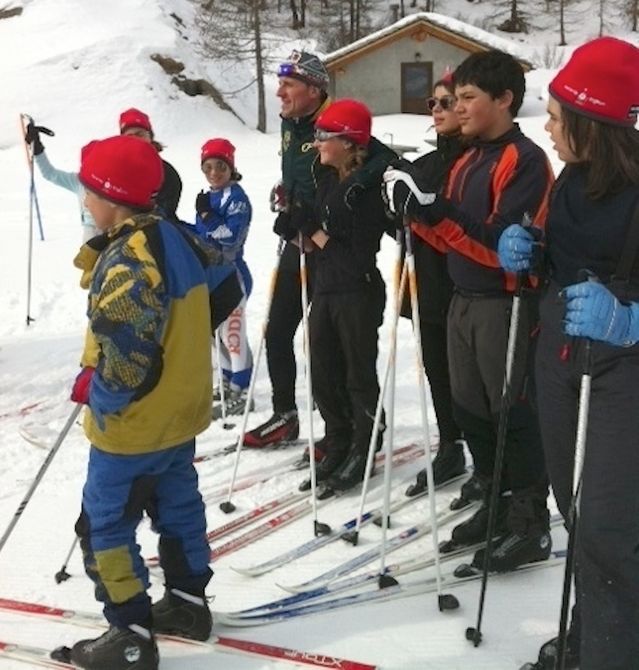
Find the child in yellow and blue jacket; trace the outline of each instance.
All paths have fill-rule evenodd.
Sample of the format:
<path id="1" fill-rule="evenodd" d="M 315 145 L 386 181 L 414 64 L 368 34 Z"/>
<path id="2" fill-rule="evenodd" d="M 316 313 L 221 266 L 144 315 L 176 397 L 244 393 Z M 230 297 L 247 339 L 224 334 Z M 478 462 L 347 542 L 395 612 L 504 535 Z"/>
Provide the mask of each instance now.
<path id="1" fill-rule="evenodd" d="M 87 574 L 95 583 L 96 598 L 102 601 L 110 629 L 98 639 L 78 641 L 71 650 L 71 661 L 81 668 L 130 668 L 133 655 L 136 670 L 157 669 L 158 655 L 153 632 L 169 632 L 203 640 L 211 634 L 212 620 L 203 592 L 211 577 L 205 513 L 193 463 L 196 436 L 210 425 L 212 393 L 210 283 L 205 246 L 183 228 L 150 213 L 163 177 L 162 162 L 152 145 L 135 137 L 119 136 L 91 143 L 84 149 L 79 177 L 86 189 L 86 204 L 107 241 L 97 258 L 86 245 L 75 262 L 90 277 L 87 336 L 82 361 L 83 368 L 74 385 L 72 399 L 89 405 L 84 420 L 85 433 L 92 444 L 77 531 L 81 541 Z M 147 592 L 149 577 L 134 533 L 144 510 L 150 515 L 159 534 L 160 562 L 165 574 L 166 594 L 153 608 Z"/>

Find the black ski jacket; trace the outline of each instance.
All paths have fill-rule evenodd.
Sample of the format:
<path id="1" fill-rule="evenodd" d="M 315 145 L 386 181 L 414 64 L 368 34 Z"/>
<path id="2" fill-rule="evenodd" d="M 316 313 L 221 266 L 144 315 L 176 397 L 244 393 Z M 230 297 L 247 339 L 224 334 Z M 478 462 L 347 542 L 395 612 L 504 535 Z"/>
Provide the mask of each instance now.
<path id="1" fill-rule="evenodd" d="M 316 215 L 324 230 L 330 238 L 324 248 L 316 251 L 316 268 L 314 293 L 337 293 L 361 290 L 372 283 L 381 283 L 381 276 L 376 266 L 376 255 L 379 250 L 381 237 L 389 225 L 381 195 L 381 176 L 386 167 L 397 155 L 375 139 L 376 150 L 362 167 L 341 183 L 335 170 L 319 185 L 315 205 Z"/>

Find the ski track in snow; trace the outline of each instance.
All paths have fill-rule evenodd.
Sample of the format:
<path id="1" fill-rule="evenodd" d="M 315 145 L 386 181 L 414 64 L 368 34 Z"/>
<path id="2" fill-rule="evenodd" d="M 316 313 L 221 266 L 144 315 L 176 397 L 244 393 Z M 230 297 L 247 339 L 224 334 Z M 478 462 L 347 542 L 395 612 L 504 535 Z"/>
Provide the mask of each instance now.
<path id="1" fill-rule="evenodd" d="M 162 0 L 113 0 L 107 8 L 84 0 L 32 0 L 20 19 L 0 21 L 0 75 L 6 95 L 5 118 L 15 118 L 24 110 L 57 132 L 44 142 L 53 164 L 66 170 L 76 169 L 80 147 L 91 139 L 116 133 L 118 112 L 135 104 L 150 114 L 158 139 L 168 145 L 163 156 L 179 170 L 184 183 L 180 215 L 192 221 L 191 202 L 205 183 L 199 171 L 199 147 L 207 137 L 227 135 L 237 146 L 237 164 L 255 209 L 245 255 L 256 283 L 247 307 L 251 343 L 258 343 L 276 245 L 267 194 L 278 177 L 278 132 L 260 135 L 203 99 L 180 95 L 148 55 L 158 50 L 179 55 L 194 72 L 200 63 L 176 35 Z M 79 272 L 71 265 L 81 237 L 75 196 L 36 179 L 46 240 L 42 243 L 34 227 L 31 315 L 36 321 L 26 327 L 28 182 L 23 149 L 15 127 L 6 122 L 0 130 L 0 195 L 3 231 L 0 259 L 0 532 L 7 526 L 47 453 L 19 437 L 21 428 L 52 444 L 73 408 L 68 396 L 79 365 L 85 322 L 86 295 L 78 286 Z M 539 644 L 554 633 L 558 616 L 562 569 L 552 569 L 489 580 L 483 644 L 476 650 L 464 638 L 465 627 L 475 624 L 478 583 L 456 588 L 461 610 L 439 614 L 434 594 L 328 613 L 252 629 L 219 629 L 220 633 L 378 664 L 386 670 L 509 670 L 535 658 Z M 80 427 L 74 425 L 0 555 L 0 595 L 59 606 L 98 611 L 90 583 L 84 576 L 78 551 L 67 566 L 73 578 L 59 587 L 53 580 L 72 542 L 89 448 Z M 229 568 L 258 563 L 312 537 L 311 515 L 242 550 L 218 560 L 208 593 L 215 595 L 214 610 L 237 610 L 283 596 L 274 582 L 298 583 L 372 546 L 382 532 L 373 524 L 363 528 L 357 549 L 339 540 L 292 564 L 257 578 L 242 577 Z M 419 441 L 421 420 L 417 399 L 413 341 L 405 319 L 399 327 L 396 445 Z M 0 638 L 51 647 L 78 639 L 83 631 L 0 612 Z M 213 663 L 228 670 L 277 667 L 272 663 L 187 648 L 162 647 L 162 668 L 209 668 Z M 551 146 L 543 131 L 544 103 L 537 98 L 553 72 L 532 72 L 521 127 L 548 151 Z M 283 474 L 233 495 L 239 514 L 290 490 L 306 476 L 304 472 Z M 420 140 L 426 131 L 423 117 L 376 118 L 373 130 L 380 136 L 393 131 L 396 141 Z M 203 493 L 220 490 L 231 476 L 234 454 L 197 465 Z M 336 527 L 356 515 L 360 498 L 346 495 L 319 507 L 319 519 Z M 238 477 L 288 459 L 294 447 L 277 451 L 243 451 Z M 265 364 L 262 360 L 250 428 L 270 417 L 270 388 Z M 422 499 L 393 516 L 391 535 L 426 517 L 428 503 Z M 198 438 L 198 450 L 209 451 L 234 441 L 238 433 L 214 425 Z M 307 435 L 301 331 L 296 339 L 301 436 Z M 393 561 L 431 552 L 429 535 L 388 558 Z M 393 241 L 384 239 L 378 262 L 388 281 L 393 270 Z M 422 462 L 404 466 L 396 474 L 393 492 L 399 496 Z M 144 521 L 138 537 L 145 555 L 156 554 L 156 538 Z M 229 521 L 214 502 L 207 509 L 209 529 Z M 379 373 L 385 365 L 389 330 L 387 321 L 380 331 Z M 276 129 L 277 110 L 273 81 L 269 83 L 269 120 Z M 366 509 L 381 502 L 381 488 L 372 489 Z M 153 573 L 151 592 L 155 598 L 162 594 L 162 582 Z M 314 415 L 314 435 L 323 435 L 319 414 Z M 18 670 L 26 665 L 5 660 L 0 667 Z M 173 4 L 187 16 L 191 6 L 182 0 Z M 440 540 L 449 537 L 450 527 L 440 529 Z M 41 404 L 22 415 L 19 410 L 34 403 Z M 429 407 L 430 427 L 436 425 L 433 410 Z M 232 69 L 224 74 L 232 89 Z M 566 540 L 556 530 L 557 546 Z M 28 35 L 29 49 L 21 48 Z"/>

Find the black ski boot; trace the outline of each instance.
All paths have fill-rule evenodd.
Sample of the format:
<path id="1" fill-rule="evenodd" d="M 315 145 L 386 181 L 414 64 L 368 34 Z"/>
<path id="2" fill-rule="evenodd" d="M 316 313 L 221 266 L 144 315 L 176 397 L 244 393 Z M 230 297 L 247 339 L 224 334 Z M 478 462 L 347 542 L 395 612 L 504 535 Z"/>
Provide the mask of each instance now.
<path id="1" fill-rule="evenodd" d="M 330 447 L 331 438 L 329 436 L 325 436 L 314 443 L 315 459 L 316 464 L 319 464 L 323 459 Z M 295 464 L 295 469 L 303 469 L 310 466 L 310 452 L 309 447 L 306 447 L 301 457 Z"/>
<path id="2" fill-rule="evenodd" d="M 153 636 L 149 629 L 139 625 L 134 625 L 124 629 L 111 626 L 104 634 L 97 638 L 80 640 L 74 644 L 70 651 L 70 660 L 74 666 L 88 670 L 157 670 L 159 663 L 158 649 Z"/>
<path id="3" fill-rule="evenodd" d="M 491 480 L 474 473 L 462 486 L 460 492 L 460 496 L 450 503 L 450 510 L 459 510 L 468 506 L 473 502 L 482 500 L 487 489 L 489 488 Z"/>
<path id="4" fill-rule="evenodd" d="M 151 608 L 154 632 L 175 635 L 196 640 L 205 641 L 210 637 L 212 629 L 212 616 L 205 597 L 186 593 L 180 590 L 171 588 L 166 590 L 163 598 L 154 604 Z"/>
<path id="5" fill-rule="evenodd" d="M 550 555 L 552 543 L 549 531 L 549 515 L 544 497 L 527 490 L 520 492 L 514 492 L 510 498 L 506 523 L 507 529 L 492 546 L 489 565 L 490 569 L 499 572 L 511 571 L 524 564 L 547 560 Z M 483 567 L 484 555 L 484 550 L 480 549 L 475 555 L 472 563 L 473 567 Z"/>
<path id="6" fill-rule="evenodd" d="M 367 457 L 367 450 L 363 450 L 353 444 L 350 450 L 347 457 L 342 466 L 333 473 L 329 478 L 327 483 L 329 487 L 335 491 L 343 491 L 348 490 L 356 486 L 363 481 L 365 473 Z M 374 470 L 374 461 L 371 469 Z"/>
<path id="7" fill-rule="evenodd" d="M 450 553 L 459 549 L 481 543 L 485 541 L 488 528 L 490 494 L 489 490 L 485 495 L 482 504 L 473 516 L 459 524 L 453 529 L 450 540 L 440 543 L 440 553 Z M 501 495 L 498 499 L 497 516 L 497 522 L 495 528 L 495 538 L 506 532 L 506 517 L 508 509 L 507 498 Z"/>
<path id="8" fill-rule="evenodd" d="M 523 666 L 521 670 L 556 670 L 557 665 L 558 645 L 558 636 L 541 645 L 539 656 L 536 663 L 530 663 Z M 578 670 L 580 661 L 579 644 L 578 640 L 569 630 L 567 641 L 565 657 L 565 670 Z"/>
<path id="9" fill-rule="evenodd" d="M 327 449 L 321 461 L 316 466 L 316 481 L 319 483 L 326 482 L 345 462 L 348 455 L 348 451 L 345 443 L 340 441 L 335 440 L 327 444 Z M 311 486 L 310 478 L 301 483 L 299 487 L 300 492 L 310 490 Z"/>
<path id="10" fill-rule="evenodd" d="M 443 484 L 449 480 L 464 474 L 466 467 L 462 441 L 458 440 L 453 442 L 442 442 L 436 456 L 432 462 L 434 482 L 436 486 Z M 427 491 L 427 476 L 425 468 L 417 474 L 416 482 L 408 487 L 406 491 L 406 496 L 411 497 L 418 495 Z"/>

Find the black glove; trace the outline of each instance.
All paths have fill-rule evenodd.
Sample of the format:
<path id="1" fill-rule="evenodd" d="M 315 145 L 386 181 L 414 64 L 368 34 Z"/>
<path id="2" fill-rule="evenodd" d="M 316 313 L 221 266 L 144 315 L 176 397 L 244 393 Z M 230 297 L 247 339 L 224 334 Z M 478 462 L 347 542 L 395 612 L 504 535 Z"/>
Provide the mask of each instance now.
<path id="1" fill-rule="evenodd" d="M 27 126 L 25 137 L 25 142 L 32 146 L 33 155 L 39 155 L 44 151 L 44 147 L 41 141 L 40 132 L 50 136 L 54 136 L 54 132 L 47 128 L 42 126 L 36 126 L 31 119 Z"/>
<path id="2" fill-rule="evenodd" d="M 315 213 L 313 207 L 305 203 L 295 203 L 291 211 L 291 226 L 297 231 L 302 233 L 302 235 L 309 238 L 318 231 L 321 227 L 315 218 Z"/>
<path id="3" fill-rule="evenodd" d="M 195 207 L 198 215 L 203 219 L 204 219 L 211 213 L 212 209 L 210 201 L 210 196 L 209 192 L 201 191 L 196 197 Z"/>
<path id="4" fill-rule="evenodd" d="M 291 226 L 290 215 L 287 211 L 283 211 L 278 214 L 275 220 L 272 231 L 285 240 L 288 241 L 296 236 L 296 230 Z"/>

